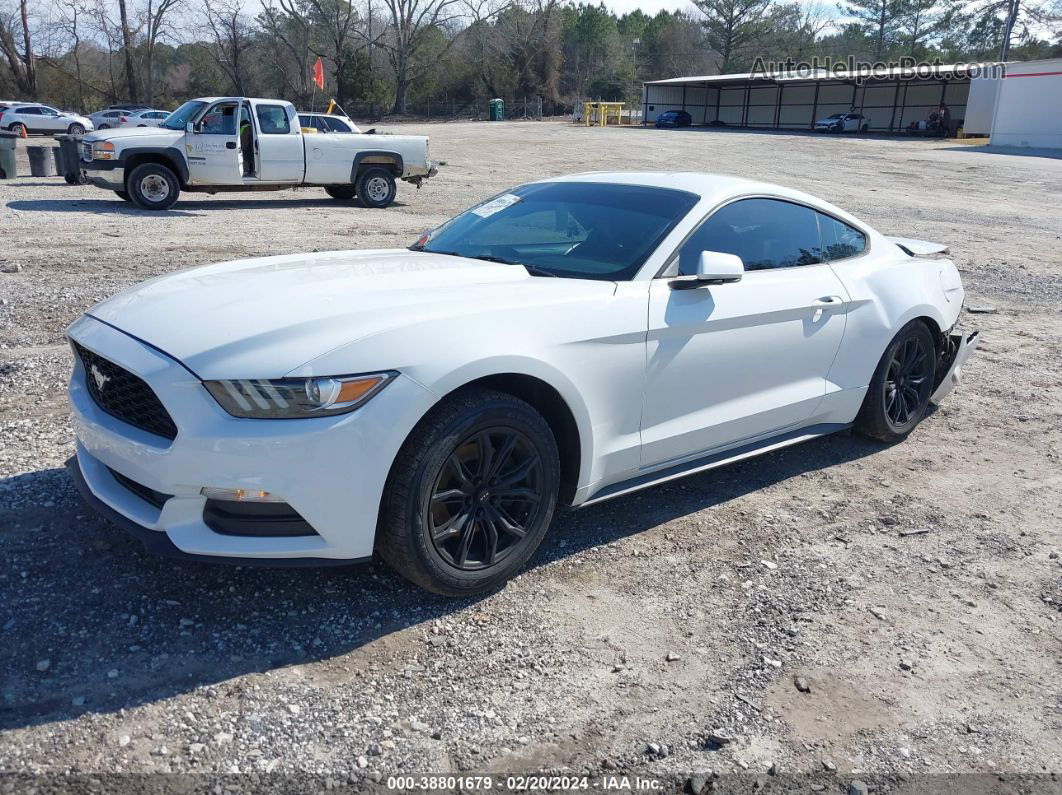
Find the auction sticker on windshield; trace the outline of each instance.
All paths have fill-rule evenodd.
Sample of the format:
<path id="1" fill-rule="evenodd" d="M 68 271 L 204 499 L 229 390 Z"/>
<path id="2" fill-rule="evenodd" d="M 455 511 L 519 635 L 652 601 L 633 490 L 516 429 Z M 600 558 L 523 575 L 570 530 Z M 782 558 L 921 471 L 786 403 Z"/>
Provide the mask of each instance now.
<path id="1" fill-rule="evenodd" d="M 520 196 L 509 193 L 498 197 L 477 207 L 472 209 L 471 212 L 481 217 L 486 218 L 508 207 L 521 201 Z"/>

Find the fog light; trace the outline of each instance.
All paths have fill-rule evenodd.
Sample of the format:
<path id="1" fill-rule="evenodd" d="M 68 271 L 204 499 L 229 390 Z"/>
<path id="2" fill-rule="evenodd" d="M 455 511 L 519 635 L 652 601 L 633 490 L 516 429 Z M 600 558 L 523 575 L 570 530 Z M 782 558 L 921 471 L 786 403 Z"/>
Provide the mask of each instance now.
<path id="1" fill-rule="evenodd" d="M 279 503 L 284 502 L 284 498 L 265 491 L 239 488 L 235 489 L 204 487 L 201 490 L 201 494 L 209 499 L 218 500 L 242 502 Z"/>

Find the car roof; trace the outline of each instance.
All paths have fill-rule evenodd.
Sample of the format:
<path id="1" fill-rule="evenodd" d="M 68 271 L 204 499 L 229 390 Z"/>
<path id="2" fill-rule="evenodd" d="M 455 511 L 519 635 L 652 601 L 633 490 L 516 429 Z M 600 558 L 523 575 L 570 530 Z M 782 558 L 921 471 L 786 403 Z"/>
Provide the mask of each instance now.
<path id="1" fill-rule="evenodd" d="M 570 175 L 538 180 L 537 183 L 565 182 L 605 183 L 682 190 L 698 195 L 706 202 L 716 204 L 730 198 L 742 196 L 767 196 L 791 200 L 817 208 L 867 229 L 867 224 L 828 202 L 798 190 L 775 184 L 735 176 L 698 172 L 585 172 Z"/>

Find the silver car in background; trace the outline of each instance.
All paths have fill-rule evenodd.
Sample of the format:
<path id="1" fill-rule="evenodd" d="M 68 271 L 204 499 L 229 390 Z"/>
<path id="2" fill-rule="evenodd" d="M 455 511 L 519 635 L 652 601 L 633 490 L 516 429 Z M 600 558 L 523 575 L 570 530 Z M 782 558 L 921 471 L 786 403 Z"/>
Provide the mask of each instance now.
<path id="1" fill-rule="evenodd" d="M 171 115 L 171 111 L 152 109 L 144 109 L 146 110 L 132 111 L 125 114 L 125 126 L 136 127 L 159 127 L 163 121 Z"/>

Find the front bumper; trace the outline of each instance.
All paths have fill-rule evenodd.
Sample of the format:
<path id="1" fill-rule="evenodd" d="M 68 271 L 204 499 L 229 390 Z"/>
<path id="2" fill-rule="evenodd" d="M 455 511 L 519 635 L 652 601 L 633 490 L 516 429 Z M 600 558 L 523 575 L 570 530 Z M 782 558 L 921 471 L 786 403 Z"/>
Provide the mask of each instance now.
<path id="1" fill-rule="evenodd" d="M 953 349 L 951 354 L 949 368 L 929 399 L 934 404 L 938 404 L 960 383 L 962 367 L 976 349 L 978 344 L 979 332 L 975 331 L 967 335 L 961 332 L 954 332 L 950 335 Z"/>
<path id="2" fill-rule="evenodd" d="M 98 187 L 110 190 L 125 191 L 125 171 L 123 161 L 100 161 L 96 160 L 88 161 L 81 159 L 80 164 L 82 173 L 86 181 Z"/>
<path id="3" fill-rule="evenodd" d="M 84 367 L 76 356 L 69 394 L 77 445 L 74 478 L 92 506 L 139 537 L 149 549 L 173 556 L 239 562 L 252 559 L 286 565 L 356 562 L 372 556 L 380 502 L 390 465 L 411 427 L 434 402 L 434 397 L 412 380 L 399 376 L 382 395 L 351 414 L 302 420 L 249 420 L 232 417 L 221 409 L 194 374 L 163 353 L 87 315 L 70 326 L 69 336 L 81 345 L 132 372 L 150 386 L 173 419 L 178 433 L 172 440 L 141 430 L 103 411 L 88 392 Z M 268 491 L 283 498 L 315 531 L 311 536 L 235 535 L 216 532 L 203 517 L 208 502 L 201 492 L 203 487 Z M 118 480 L 114 473 L 164 497 L 160 502 L 146 499 Z"/>

